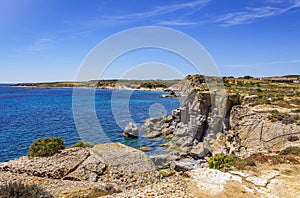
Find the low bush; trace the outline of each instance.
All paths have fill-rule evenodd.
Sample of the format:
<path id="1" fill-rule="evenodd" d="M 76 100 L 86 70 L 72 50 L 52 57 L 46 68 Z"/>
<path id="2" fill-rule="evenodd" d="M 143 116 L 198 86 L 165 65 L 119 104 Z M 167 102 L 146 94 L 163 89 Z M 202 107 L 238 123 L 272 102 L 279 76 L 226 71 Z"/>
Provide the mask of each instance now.
<path id="1" fill-rule="evenodd" d="M 300 147 L 288 147 L 286 148 L 279 153 L 282 155 L 295 155 L 300 156 Z"/>
<path id="2" fill-rule="evenodd" d="M 80 141 L 76 143 L 72 146 L 75 147 L 82 147 L 83 148 L 90 147 L 94 146 L 90 143 L 88 142 L 84 142 Z"/>
<path id="3" fill-rule="evenodd" d="M 230 167 L 233 166 L 237 158 L 231 155 L 225 155 L 222 153 L 220 154 L 218 154 L 211 157 L 208 162 L 209 166 L 209 168 L 217 169 L 218 170 L 226 167 Z"/>
<path id="4" fill-rule="evenodd" d="M 1 186 L 0 187 L 0 198 L 22 198 L 24 197 L 29 198 L 33 197 L 46 198 L 50 198 L 55 197 L 50 194 L 50 193 L 45 191 L 36 185 L 35 184 L 31 185 L 27 185 L 19 182 L 10 182 L 6 184 Z"/>
<path id="5" fill-rule="evenodd" d="M 42 157 L 51 156 L 55 154 L 60 150 L 65 148 L 64 142 L 61 138 L 57 137 L 50 137 L 48 138 L 41 138 L 37 140 L 30 145 L 29 151 L 27 155 L 31 157 Z"/>

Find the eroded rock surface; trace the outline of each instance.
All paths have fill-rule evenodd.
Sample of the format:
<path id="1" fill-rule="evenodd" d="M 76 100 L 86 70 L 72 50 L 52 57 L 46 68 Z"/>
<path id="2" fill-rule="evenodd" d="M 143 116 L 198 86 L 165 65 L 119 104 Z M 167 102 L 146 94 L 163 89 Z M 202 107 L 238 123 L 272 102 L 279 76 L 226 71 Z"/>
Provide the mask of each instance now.
<path id="1" fill-rule="evenodd" d="M 257 95 L 250 95 L 253 91 L 252 87 L 247 88 L 246 92 L 238 91 L 227 93 L 222 92 L 222 88 L 218 89 L 210 88 L 204 83 L 204 77 L 200 76 L 192 76 L 187 78 L 177 87 L 178 91 L 177 96 L 183 96 L 184 101 L 178 109 L 173 110 L 171 115 L 156 119 L 150 119 L 142 126 L 147 132 L 146 137 L 154 138 L 160 136 L 166 137 L 170 141 L 162 145 L 168 148 L 170 155 L 176 154 L 181 158 L 187 157 L 200 158 L 220 153 L 231 154 L 244 157 L 256 152 L 277 152 L 289 146 L 300 145 L 300 124 L 292 120 L 289 116 L 293 116 L 297 118 L 298 113 L 294 113 L 287 107 L 281 107 L 275 104 L 280 104 L 278 100 L 271 104 L 272 98 L 265 99 Z M 294 101 L 294 106 L 300 102 L 294 95 L 289 100 Z M 272 116 L 279 119 L 285 119 L 285 121 L 275 120 Z M 262 100 L 266 104 L 259 104 Z"/>
<path id="2" fill-rule="evenodd" d="M 109 143 L 105 144 L 96 145 L 92 148 L 68 148 L 53 156 L 49 157 L 36 157 L 30 158 L 26 156 L 0 164 L 0 185 L 4 184 L 8 181 L 18 180 L 28 184 L 34 183 L 58 197 L 96 197 L 122 191 L 126 189 L 141 187 L 159 181 L 159 176 L 154 164 L 147 155 L 141 151 L 124 145 L 120 143 Z"/>

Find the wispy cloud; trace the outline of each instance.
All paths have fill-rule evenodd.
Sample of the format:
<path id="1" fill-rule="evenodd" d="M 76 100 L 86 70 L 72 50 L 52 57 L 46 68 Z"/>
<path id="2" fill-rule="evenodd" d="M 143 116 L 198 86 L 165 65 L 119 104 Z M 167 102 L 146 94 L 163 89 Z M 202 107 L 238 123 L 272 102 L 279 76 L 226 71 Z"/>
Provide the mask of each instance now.
<path id="1" fill-rule="evenodd" d="M 293 64 L 300 63 L 300 60 L 296 59 L 294 60 L 278 61 L 262 62 L 258 63 L 246 64 L 240 64 L 224 65 L 224 67 L 238 68 L 245 67 L 261 66 L 276 65 L 280 65 L 280 64 L 284 65 L 289 64 Z"/>
<path id="2" fill-rule="evenodd" d="M 68 25 L 74 26 L 78 26 L 82 28 L 94 29 L 100 27 L 106 27 L 120 25 L 126 25 L 133 24 L 138 22 L 142 22 L 147 19 L 150 20 L 151 25 L 160 25 L 179 26 L 195 25 L 199 22 L 190 21 L 188 16 L 195 12 L 196 12 L 204 7 L 209 4 L 213 0 L 193 0 L 195 1 L 190 1 L 182 3 L 175 3 L 166 5 L 158 6 L 153 7 L 147 10 L 141 12 L 137 12 L 119 15 L 103 15 L 96 17 L 92 19 L 88 19 L 80 21 L 76 20 L 77 21 L 71 20 L 65 20 L 64 23 Z M 173 14 L 171 20 L 166 19 L 165 15 L 169 14 Z"/>
<path id="3" fill-rule="evenodd" d="M 173 20 L 168 21 L 161 21 L 157 22 L 157 25 L 161 25 L 172 26 L 187 26 L 196 25 L 200 23 L 198 22 L 187 21 L 177 20 Z"/>
<path id="4" fill-rule="evenodd" d="M 272 4 L 268 6 L 258 7 L 249 7 L 245 9 L 245 11 L 229 13 L 216 19 L 215 22 L 218 23 L 223 26 L 229 26 L 252 23 L 260 19 L 266 18 L 268 17 L 280 15 L 289 11 L 295 8 L 299 8 L 300 6 L 300 0 L 294 1 L 288 5 L 282 6 L 277 5 L 277 8 L 274 4 L 284 3 L 282 2 L 284 1 L 274 0 L 268 0 L 268 2 Z"/>
<path id="5" fill-rule="evenodd" d="M 206 6 L 211 0 L 194 0 L 196 1 L 192 1 L 183 3 L 172 4 L 170 5 L 158 6 L 149 11 L 142 12 L 122 15 L 116 16 L 108 16 L 104 18 L 111 19 L 120 19 L 118 20 L 127 19 L 132 19 L 145 18 L 158 16 L 171 13 L 174 12 L 185 9 L 190 9 L 195 10 L 200 9 Z"/>
<path id="6" fill-rule="evenodd" d="M 210 17 L 209 13 L 199 12 L 212 3 L 212 5 L 220 3 L 218 1 L 208 0 L 191 0 L 186 2 L 175 2 L 168 5 L 155 6 L 140 12 L 127 13 L 116 15 L 110 13 L 83 20 L 65 20 L 64 23 L 68 25 L 78 27 L 82 32 L 87 30 L 92 31 L 100 27 L 103 28 L 114 26 L 123 26 L 135 24 L 136 25 L 144 24 L 151 25 L 176 26 L 192 26 L 204 24 L 216 24 L 220 26 L 231 26 L 244 24 L 248 24 L 270 17 L 280 15 L 297 8 L 300 8 L 300 0 L 263 0 L 255 7 L 243 7 L 234 12 L 218 14 L 214 17 Z"/>

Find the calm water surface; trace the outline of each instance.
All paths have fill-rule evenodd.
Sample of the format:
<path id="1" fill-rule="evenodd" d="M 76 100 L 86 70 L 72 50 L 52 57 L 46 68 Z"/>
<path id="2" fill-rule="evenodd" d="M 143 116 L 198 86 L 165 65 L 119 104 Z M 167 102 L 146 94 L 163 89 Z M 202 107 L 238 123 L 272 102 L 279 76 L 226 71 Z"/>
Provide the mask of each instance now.
<path id="1" fill-rule="evenodd" d="M 5 161 L 25 155 L 28 151 L 29 146 L 36 138 L 58 136 L 64 139 L 67 147 L 81 140 L 77 132 L 73 117 L 72 108 L 72 88 L 45 88 L 23 87 L 11 87 L 8 85 L 0 84 L 0 161 Z M 120 142 L 133 147 L 138 148 L 141 146 L 148 146 L 154 149 L 148 152 L 149 154 L 158 153 L 160 152 L 159 144 L 164 141 L 160 139 L 149 139 L 141 137 L 137 139 L 125 139 L 122 135 L 122 130 L 116 122 L 111 109 L 111 98 L 113 91 L 109 90 L 97 90 L 95 95 L 96 111 L 99 122 L 108 137 L 114 142 Z M 117 91 L 117 97 L 114 97 L 113 103 L 116 104 L 124 102 L 128 102 L 127 98 L 130 93 L 129 110 L 132 119 L 138 124 L 142 124 L 144 120 L 150 117 L 149 113 L 152 107 L 158 104 L 164 107 L 167 113 L 170 113 L 172 109 L 178 108 L 180 103 L 177 99 L 167 98 L 158 98 L 164 92 L 142 91 L 136 91 L 132 92 L 124 91 Z M 128 120 L 125 119 L 120 121 L 127 124 Z"/>

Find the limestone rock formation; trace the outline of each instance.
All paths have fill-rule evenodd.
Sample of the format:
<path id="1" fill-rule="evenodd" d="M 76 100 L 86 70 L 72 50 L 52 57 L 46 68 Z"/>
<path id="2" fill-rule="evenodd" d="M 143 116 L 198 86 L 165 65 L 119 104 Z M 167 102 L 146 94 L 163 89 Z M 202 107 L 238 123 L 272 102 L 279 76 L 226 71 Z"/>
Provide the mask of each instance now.
<path id="1" fill-rule="evenodd" d="M 293 123 L 286 124 L 279 121 L 275 122 L 269 119 L 270 113 L 262 111 L 260 112 L 256 111 L 257 107 L 253 107 L 245 105 L 239 105 L 233 107 L 231 111 L 230 124 L 231 122 L 231 130 L 238 134 L 240 138 L 240 145 L 244 150 L 247 154 L 256 152 L 261 151 L 279 151 L 286 147 L 291 146 L 293 143 L 289 141 L 289 136 L 294 136 L 300 138 L 300 125 Z M 268 107 L 266 105 L 260 109 Z"/>
<path id="2" fill-rule="evenodd" d="M 222 92 L 222 88 L 208 87 L 210 86 L 204 83 L 204 76 L 187 76 L 185 80 L 178 84 L 176 88 L 176 95 L 181 96 L 183 100 L 182 105 L 177 109 L 173 110 L 171 115 L 165 116 L 160 119 L 150 119 L 142 126 L 147 132 L 146 137 L 154 137 L 163 136 L 171 141 L 167 143 L 163 144 L 171 154 L 177 153 L 179 157 L 184 158 L 188 156 L 196 158 L 203 158 L 217 153 L 234 154 L 240 156 L 248 156 L 252 153 L 257 152 L 277 152 L 289 146 L 300 143 L 300 123 L 292 122 L 286 118 L 287 121 L 274 120 L 272 112 L 282 112 L 282 115 L 274 114 L 281 119 L 280 115 L 288 117 L 291 114 L 299 117 L 299 113 L 290 113 L 293 106 L 287 108 L 279 106 L 280 100 L 271 104 L 272 98 L 263 99 L 259 96 L 253 93 L 253 88 L 249 87 L 241 88 L 241 93 L 233 89 L 234 92 Z M 294 102 L 295 109 L 300 100 L 294 97 L 292 92 L 290 100 Z M 218 80 L 207 78 L 205 81 L 210 80 L 218 82 Z M 164 156 L 164 160 L 172 158 Z M 155 156 L 156 162 L 161 161 Z M 261 101 L 265 103 L 260 105 Z"/>
<path id="3" fill-rule="evenodd" d="M 68 148 L 53 156 L 49 157 L 36 157 L 30 158 L 26 156 L 0 164 L 0 185 L 13 180 L 19 180 L 28 183 L 34 183 L 57 196 L 73 197 L 82 196 L 95 197 L 121 191 L 132 188 L 140 187 L 159 181 L 159 175 L 154 164 L 147 155 L 141 151 L 124 145 L 119 143 L 108 143 L 104 144 L 96 145 L 92 148 Z"/>

